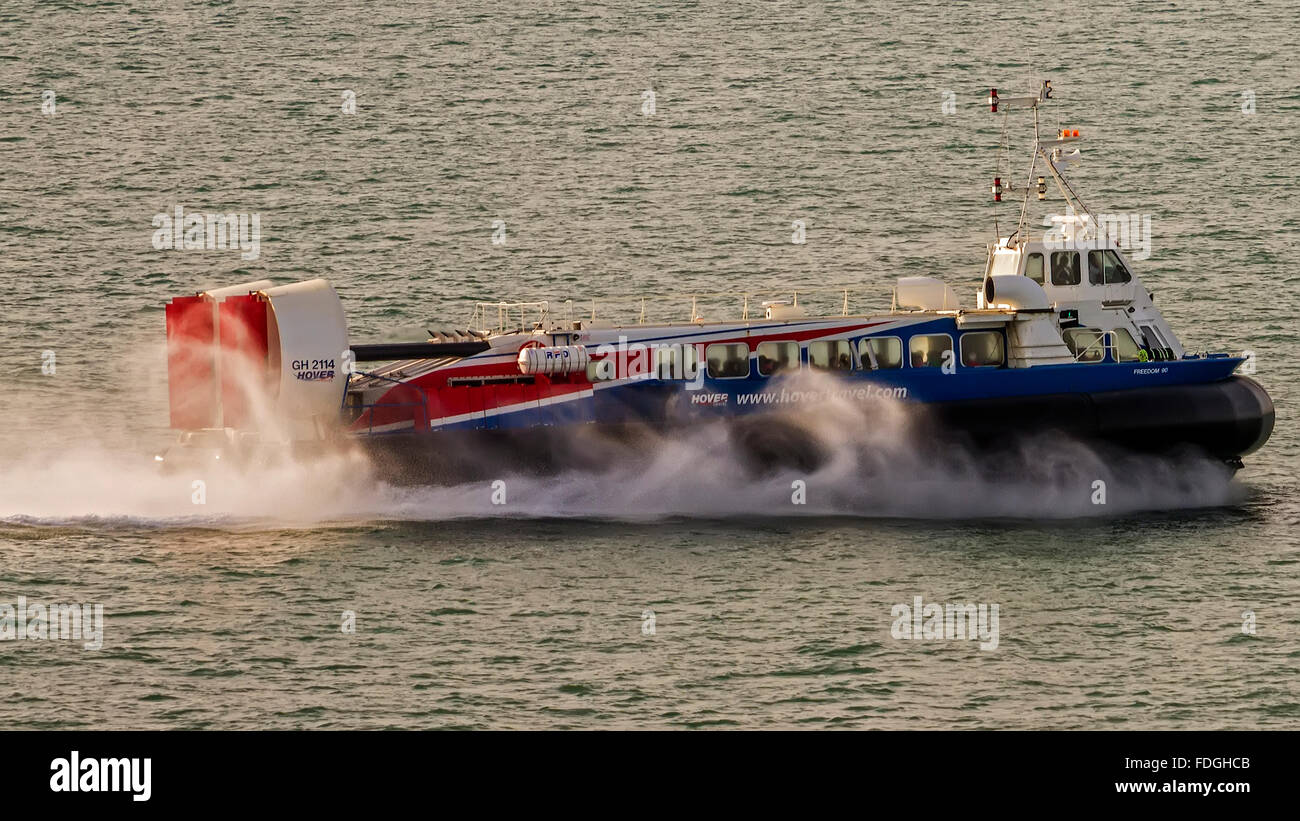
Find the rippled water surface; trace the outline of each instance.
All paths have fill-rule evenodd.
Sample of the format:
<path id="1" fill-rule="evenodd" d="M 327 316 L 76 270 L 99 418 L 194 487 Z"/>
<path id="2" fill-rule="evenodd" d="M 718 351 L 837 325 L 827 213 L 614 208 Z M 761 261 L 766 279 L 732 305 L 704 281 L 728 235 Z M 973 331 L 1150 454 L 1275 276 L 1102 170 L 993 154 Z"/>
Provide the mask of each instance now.
<path id="1" fill-rule="evenodd" d="M 19 3 L 0 9 L 0 351 L 8 367 L 0 410 L 0 601 L 102 603 L 103 648 L 67 641 L 3 641 L 0 727 L 976 727 L 1279 728 L 1300 726 L 1297 435 L 1291 416 L 1300 239 L 1292 139 L 1300 124 L 1296 14 L 1287 2 L 1105 2 L 1068 15 L 1057 4 L 841 3 L 434 3 Z M 826 437 L 876 454 L 807 476 L 808 505 L 790 505 L 792 475 L 742 479 L 731 448 L 702 434 L 659 442 L 649 460 L 607 474 L 509 480 L 509 503 L 493 506 L 487 485 L 390 488 L 350 456 L 247 475 L 212 473 L 203 506 L 193 504 L 191 477 L 156 474 L 150 457 L 167 439 L 162 305 L 174 295 L 241 280 L 328 277 L 342 295 L 354 341 L 419 339 L 431 324 L 462 324 L 476 299 L 573 299 L 578 310 L 624 311 L 685 320 L 694 292 L 719 316 L 739 291 L 848 287 L 873 295 L 855 308 L 887 308 L 894 277 L 937 274 L 972 295 L 995 218 L 1005 230 L 1015 212 L 988 202 L 1001 123 L 980 105 L 989 88 L 1029 93 L 1049 77 L 1057 91 L 1046 124 L 1082 129 L 1085 160 L 1074 177 L 1096 210 L 1152 215 L 1152 257 L 1136 267 L 1191 350 L 1253 351 L 1279 414 L 1273 440 L 1232 480 L 1198 459 L 1115 459 L 1066 442 L 1037 442 L 991 483 L 967 453 L 923 457 L 900 447 L 889 426 L 822 423 Z M 261 253 L 155 251 L 152 218 L 176 207 L 261 216 Z M 999 644 L 892 639 L 891 608 L 914 600 L 998 604 Z M 1108 504 L 1091 504 L 1091 480 L 1107 477 Z M 806 221 L 807 244 L 790 243 L 793 220 Z M 493 245 L 494 220 L 505 221 L 507 243 Z"/>

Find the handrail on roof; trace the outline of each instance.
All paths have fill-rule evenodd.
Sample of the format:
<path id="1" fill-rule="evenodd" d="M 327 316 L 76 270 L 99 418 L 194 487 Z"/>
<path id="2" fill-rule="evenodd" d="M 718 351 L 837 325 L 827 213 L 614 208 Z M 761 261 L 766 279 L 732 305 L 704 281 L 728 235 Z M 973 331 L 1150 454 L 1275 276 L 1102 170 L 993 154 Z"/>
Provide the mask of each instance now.
<path id="1" fill-rule="evenodd" d="M 552 311 L 549 301 L 523 302 L 476 302 L 469 325 L 471 329 L 489 332 L 504 333 L 514 330 L 522 332 L 539 329 L 548 330 L 562 324 L 566 328 L 572 327 L 575 319 L 572 300 L 565 300 L 563 312 Z M 740 321 L 762 317 L 751 315 L 755 307 L 765 308 L 769 304 L 807 305 L 809 299 L 834 294 L 840 316 L 851 316 L 851 297 L 869 292 L 878 297 L 874 289 L 841 287 L 837 288 L 803 288 L 777 291 L 747 292 L 693 292 L 684 296 L 690 300 L 689 322 L 703 321 L 701 303 L 717 300 L 740 301 Z M 651 304 L 667 304 L 668 298 L 649 296 L 637 296 L 627 298 L 591 299 L 590 315 L 584 318 L 593 322 L 636 312 L 636 324 L 674 321 L 668 318 L 655 320 L 648 317 Z M 719 320 L 730 319 L 734 316 L 718 315 Z M 598 307 L 598 302 L 609 313 L 604 315 Z M 831 311 L 814 316 L 835 316 Z M 607 307 L 611 302 L 616 306 L 612 311 Z"/>
<path id="2" fill-rule="evenodd" d="M 476 302 L 469 323 L 469 329 L 501 333 L 512 327 L 517 327 L 522 330 L 532 325 L 546 327 L 551 314 L 549 301 L 517 302 Z M 495 323 L 490 322 L 495 313 Z M 518 317 L 518 326 L 513 324 Z"/>

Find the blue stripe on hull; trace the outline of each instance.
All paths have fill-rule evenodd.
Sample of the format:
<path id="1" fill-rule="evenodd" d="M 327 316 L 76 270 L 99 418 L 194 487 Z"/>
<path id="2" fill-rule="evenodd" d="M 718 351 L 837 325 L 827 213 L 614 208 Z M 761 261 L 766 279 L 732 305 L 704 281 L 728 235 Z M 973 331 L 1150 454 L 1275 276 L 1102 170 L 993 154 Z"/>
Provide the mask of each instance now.
<path id="1" fill-rule="evenodd" d="M 845 392 L 849 400 L 891 395 L 903 401 L 924 403 L 1076 393 L 1083 394 L 1216 382 L 1228 378 L 1242 359 L 1220 358 L 1140 363 L 1106 363 L 1039 366 L 1031 368 L 958 368 L 948 375 L 939 368 L 903 368 L 895 370 L 856 371 L 833 376 L 836 393 Z M 826 397 L 794 396 L 804 389 L 792 387 L 789 379 L 753 377 L 734 379 L 704 378 L 698 390 L 688 389 L 686 382 L 650 379 L 598 388 L 593 395 L 542 406 L 529 405 L 491 417 L 466 420 L 442 426 L 438 430 L 462 430 L 567 425 L 587 423 L 681 422 L 800 407 Z"/>

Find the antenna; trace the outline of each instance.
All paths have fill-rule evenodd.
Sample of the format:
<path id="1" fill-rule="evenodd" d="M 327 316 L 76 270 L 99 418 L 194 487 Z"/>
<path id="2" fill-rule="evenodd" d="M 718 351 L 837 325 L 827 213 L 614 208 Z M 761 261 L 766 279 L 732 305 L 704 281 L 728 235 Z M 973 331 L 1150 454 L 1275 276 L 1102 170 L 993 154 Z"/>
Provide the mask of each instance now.
<path id="1" fill-rule="evenodd" d="M 1051 177 L 1067 207 L 1076 213 L 1086 215 L 1087 225 L 1096 226 L 1096 219 L 1063 175 L 1062 170 L 1081 159 L 1079 150 L 1068 151 L 1067 146 L 1081 140 L 1079 129 L 1059 129 L 1054 139 L 1046 140 L 1042 139 L 1039 107 L 1052 98 L 1051 80 L 1043 80 L 1037 95 L 1001 96 L 992 87 L 987 101 L 992 113 L 1003 113 L 1004 123 L 1001 151 L 1008 152 L 1006 120 L 1010 113 L 1005 108 L 1028 108 L 1033 114 L 1034 146 L 1024 187 L 1015 186 L 999 167 L 990 190 L 995 203 L 1001 202 L 1004 191 L 1023 194 L 1016 230 L 1008 238 L 1008 245 L 1015 245 L 1016 238 L 1025 236 L 1031 192 L 1036 194 L 1037 201 L 1045 201 L 1047 197 L 1047 176 Z M 1046 174 L 1035 174 L 1041 159 Z"/>

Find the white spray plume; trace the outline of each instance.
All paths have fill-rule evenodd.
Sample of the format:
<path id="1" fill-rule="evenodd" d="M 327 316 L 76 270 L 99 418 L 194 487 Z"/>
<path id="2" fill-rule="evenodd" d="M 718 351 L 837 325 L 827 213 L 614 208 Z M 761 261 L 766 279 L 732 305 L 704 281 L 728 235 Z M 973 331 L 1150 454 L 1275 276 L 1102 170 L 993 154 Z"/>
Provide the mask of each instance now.
<path id="1" fill-rule="evenodd" d="M 853 401 L 831 397 L 781 415 L 787 427 L 815 441 L 826 460 L 807 471 L 784 465 L 756 471 L 750 441 L 722 422 L 649 436 L 636 447 L 611 444 L 595 458 L 586 451 L 584 461 L 598 469 L 564 470 L 549 476 L 514 475 L 505 465 L 497 477 L 451 486 L 396 486 L 385 483 L 356 448 L 244 467 L 222 462 L 168 474 L 158 471 L 147 445 L 135 450 L 110 449 L 85 436 L 63 435 L 10 462 L 0 481 L 0 521 L 40 523 L 106 520 L 166 526 L 313 526 L 369 520 L 437 520 L 471 517 L 577 517 L 648 520 L 670 517 L 766 517 L 843 516 L 960 519 L 997 518 L 1043 519 L 1124 515 L 1135 511 L 1217 506 L 1240 501 L 1241 494 L 1224 465 L 1196 455 L 1155 456 L 1106 451 L 1055 435 L 1032 436 L 991 454 L 956 445 L 928 447 L 906 404 L 891 400 Z M 801 374 L 785 383 L 791 390 L 828 391 L 839 385 L 828 376 Z M 590 435 L 575 437 L 568 447 L 591 448 Z M 196 503 L 196 480 L 203 483 L 203 503 Z M 1104 503 L 1098 503 L 1097 482 L 1104 483 Z"/>

